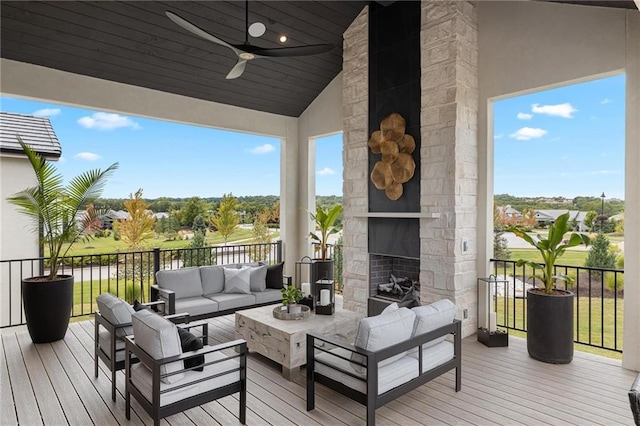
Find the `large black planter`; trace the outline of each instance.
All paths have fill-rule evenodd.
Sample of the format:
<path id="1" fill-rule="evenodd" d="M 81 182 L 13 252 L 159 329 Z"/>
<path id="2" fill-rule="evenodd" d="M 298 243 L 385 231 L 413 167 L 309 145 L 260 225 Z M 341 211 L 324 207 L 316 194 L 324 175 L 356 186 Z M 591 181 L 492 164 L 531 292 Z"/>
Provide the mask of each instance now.
<path id="1" fill-rule="evenodd" d="M 313 259 L 311 267 L 311 281 L 314 283 L 319 280 L 324 280 L 322 279 L 330 280 L 334 280 L 334 260 L 332 259 L 325 260 L 317 259 Z"/>
<path id="2" fill-rule="evenodd" d="M 566 364 L 572 362 L 574 344 L 573 340 L 574 296 L 573 292 L 558 290 L 563 294 L 547 294 L 537 289 L 530 289 L 527 293 L 527 347 L 529 355 L 533 358 L 543 362 L 555 364 Z"/>
<path id="3" fill-rule="evenodd" d="M 47 343 L 63 339 L 68 327 L 73 301 L 73 276 L 59 275 L 56 281 L 45 281 L 42 277 L 22 279 L 23 304 L 29 333 L 34 343 Z"/>

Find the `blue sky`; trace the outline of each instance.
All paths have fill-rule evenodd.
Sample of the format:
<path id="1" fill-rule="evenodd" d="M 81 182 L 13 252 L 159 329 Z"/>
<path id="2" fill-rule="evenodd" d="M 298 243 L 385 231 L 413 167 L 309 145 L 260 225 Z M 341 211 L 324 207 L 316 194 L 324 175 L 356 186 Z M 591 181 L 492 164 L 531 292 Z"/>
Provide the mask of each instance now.
<path id="1" fill-rule="evenodd" d="M 146 198 L 171 197 L 218 197 L 225 193 L 237 195 L 278 195 L 279 189 L 280 139 L 179 124 L 6 97 L 0 97 L 1 111 L 48 116 L 62 145 L 63 154 L 57 168 L 67 180 L 89 169 L 106 167 L 116 161 L 121 165 L 106 187 L 103 196 L 109 198 L 125 198 L 141 187 Z M 494 194 L 507 193 L 518 196 L 599 196 L 603 191 L 608 198 L 624 198 L 624 74 L 613 77 L 502 100 L 494 103 L 494 129 L 495 155 Z M 316 145 L 316 194 L 321 195 L 342 195 L 342 134 L 317 139 Z"/>
<path id="2" fill-rule="evenodd" d="M 590 196 L 599 197 L 603 191 L 608 198 L 624 199 L 625 89 L 625 75 L 618 75 L 606 78 L 502 100 L 494 103 L 494 148 L 495 154 L 494 193 L 521 196 L 563 196 L 570 198 L 577 196 Z"/>
<path id="3" fill-rule="evenodd" d="M 66 181 L 88 169 L 105 168 L 117 161 L 120 167 L 108 182 L 103 193 L 104 198 L 125 198 L 141 187 L 145 198 L 172 197 L 219 197 L 226 193 L 232 193 L 237 196 L 250 195 L 279 195 L 280 139 L 276 138 L 173 123 L 6 97 L 0 97 L 1 111 L 48 116 L 62 146 L 62 159 L 56 164 Z M 341 134 L 319 139 L 316 144 L 317 148 L 316 161 L 317 166 L 316 191 L 319 195 L 342 195 Z"/>

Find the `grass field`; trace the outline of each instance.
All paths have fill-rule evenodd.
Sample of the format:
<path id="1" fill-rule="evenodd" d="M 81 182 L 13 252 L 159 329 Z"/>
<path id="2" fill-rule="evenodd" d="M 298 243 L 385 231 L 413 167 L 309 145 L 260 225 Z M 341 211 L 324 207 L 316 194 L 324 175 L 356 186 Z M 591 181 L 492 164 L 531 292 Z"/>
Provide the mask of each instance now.
<path id="1" fill-rule="evenodd" d="M 129 251 L 128 250 L 127 244 L 121 241 L 115 241 L 112 236 L 104 238 L 94 238 L 88 242 L 76 242 L 66 256 L 74 256 L 103 254 Z M 158 247 L 162 249 L 168 249 L 185 248 L 189 246 L 191 240 L 179 240 L 167 241 L 163 238 L 151 239 L 146 242 L 148 249 Z M 228 242 L 249 241 L 252 237 L 252 229 L 238 228 L 230 237 Z M 221 235 L 217 232 L 208 232 L 205 241 L 207 245 L 214 245 L 223 243 L 224 241 Z M 280 236 L 278 231 L 271 236 L 274 238 Z M 49 255 L 45 250 L 45 258 Z"/>
<path id="2" fill-rule="evenodd" d="M 583 267 L 589 251 L 579 250 L 567 250 L 563 256 L 558 259 L 557 264 Z M 515 261 L 521 258 L 538 262 L 542 262 L 542 258 L 538 250 L 532 248 L 528 249 L 524 248 L 525 249 L 508 249 L 511 253 L 510 259 Z"/>

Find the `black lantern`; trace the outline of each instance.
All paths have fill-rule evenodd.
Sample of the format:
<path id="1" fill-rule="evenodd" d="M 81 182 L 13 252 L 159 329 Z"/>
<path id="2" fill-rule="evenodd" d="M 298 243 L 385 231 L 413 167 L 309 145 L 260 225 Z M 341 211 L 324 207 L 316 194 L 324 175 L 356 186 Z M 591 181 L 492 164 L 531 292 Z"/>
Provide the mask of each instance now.
<path id="1" fill-rule="evenodd" d="M 335 299 L 334 280 L 323 279 L 315 282 L 315 289 L 314 289 L 316 305 L 315 310 L 316 314 L 327 315 L 332 315 L 335 311 Z"/>
<path id="2" fill-rule="evenodd" d="M 498 286 L 502 292 L 503 305 L 502 314 L 502 324 L 507 324 L 507 311 L 508 287 L 509 281 L 505 279 L 500 279 L 493 275 L 486 278 L 478 278 L 477 283 L 477 298 L 478 304 L 477 327 L 477 340 L 485 345 L 489 347 L 504 347 L 508 346 L 508 329 L 497 329 L 497 316 Z"/>

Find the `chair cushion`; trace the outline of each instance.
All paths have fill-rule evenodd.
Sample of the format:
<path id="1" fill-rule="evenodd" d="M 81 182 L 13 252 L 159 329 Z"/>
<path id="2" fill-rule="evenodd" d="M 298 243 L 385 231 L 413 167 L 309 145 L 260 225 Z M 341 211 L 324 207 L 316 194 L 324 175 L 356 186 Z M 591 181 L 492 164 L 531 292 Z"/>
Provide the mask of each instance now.
<path id="1" fill-rule="evenodd" d="M 255 303 L 260 304 L 272 302 L 278 302 L 282 301 L 282 293 L 280 290 L 267 288 L 265 291 L 252 293 L 255 297 Z"/>
<path id="2" fill-rule="evenodd" d="M 238 359 L 231 359 L 217 363 L 205 366 L 204 372 L 188 371 L 184 373 L 184 378 L 172 384 L 160 383 L 160 391 L 165 393 L 160 394 L 160 406 L 165 406 L 203 393 L 236 382 L 240 381 L 239 363 Z M 131 380 L 149 402 L 153 402 L 152 393 L 152 373 L 140 363 L 133 366 Z M 206 362 L 225 359 L 227 357 L 220 352 L 214 352 L 205 355 Z M 201 382 L 195 382 L 206 377 L 210 378 Z M 225 374 L 226 370 L 231 372 Z M 214 377 L 219 374 L 220 376 Z"/>
<path id="3" fill-rule="evenodd" d="M 128 324 L 132 322 L 132 316 L 135 312 L 131 306 L 123 300 L 110 293 L 101 293 L 96 299 L 98 309 L 103 317 L 110 323 L 115 326 L 123 324 Z M 116 330 L 116 336 L 121 339 L 125 336 L 133 333 L 133 329 L 130 327 L 124 327 L 124 328 Z"/>
<path id="4" fill-rule="evenodd" d="M 415 318 L 415 313 L 407 308 L 399 308 L 398 310 L 381 315 L 365 318 L 360 322 L 355 340 L 354 345 L 359 348 L 374 352 L 385 348 L 409 339 L 412 335 Z M 379 367 L 389 364 L 402 357 L 407 353 L 404 352 L 379 362 Z M 364 356 L 357 354 L 351 354 L 351 359 L 364 364 L 366 359 Z M 365 368 L 356 364 L 356 369 L 364 372 Z"/>
<path id="5" fill-rule="evenodd" d="M 390 304 L 386 307 L 383 310 L 380 314 L 384 314 L 393 312 L 399 309 L 399 306 L 397 302 L 395 302 Z"/>
<path id="6" fill-rule="evenodd" d="M 186 268 L 171 270 L 162 270 L 157 272 L 156 275 L 159 287 L 176 292 L 175 293 L 175 298 L 179 299 L 203 295 L 202 280 L 201 282 L 200 271 L 198 267 L 192 267 L 190 268 Z"/>
<path id="7" fill-rule="evenodd" d="M 188 313 L 192 316 L 206 315 L 217 312 L 219 309 L 218 303 L 206 297 L 198 296 L 197 297 L 193 297 L 177 300 L 175 304 L 175 309 L 176 313 Z"/>
<path id="8" fill-rule="evenodd" d="M 250 267 L 250 292 L 261 292 L 265 291 L 266 287 L 266 283 L 267 265 L 262 265 L 264 266 Z"/>
<path id="9" fill-rule="evenodd" d="M 266 288 L 277 289 L 281 289 L 284 287 L 283 280 L 283 268 L 284 262 L 273 265 L 267 266 L 266 279 Z"/>
<path id="10" fill-rule="evenodd" d="M 411 309 L 416 315 L 412 337 L 418 335 L 426 333 L 453 322 L 455 314 L 455 304 L 448 299 L 443 299 L 430 305 L 415 307 Z M 446 336 L 434 340 L 424 344 L 423 348 L 438 344 L 444 340 Z"/>
<path id="11" fill-rule="evenodd" d="M 423 359 L 422 372 L 424 373 L 454 358 L 455 353 L 453 343 L 446 341 L 441 341 L 440 343 L 426 347 L 423 344 Z M 409 355 L 417 360 L 419 356 L 417 350 L 411 350 Z"/>
<path id="12" fill-rule="evenodd" d="M 200 267 L 200 271 L 202 284 L 202 294 L 206 296 L 207 295 L 217 293 L 222 293 L 224 290 L 225 277 L 224 274 L 224 267 L 221 265 L 215 265 L 213 266 L 206 266 Z"/>
<path id="13" fill-rule="evenodd" d="M 335 354 L 344 357 L 349 358 L 351 352 L 342 348 L 334 348 L 328 352 L 324 352 L 317 355 L 316 359 L 322 361 L 346 371 L 363 379 L 362 381 L 342 372 L 320 363 L 315 363 L 315 369 L 317 373 L 324 375 L 362 393 L 366 393 L 366 373 L 357 365 L 345 360 L 332 355 Z M 378 396 L 417 377 L 419 368 L 418 359 L 407 356 L 404 356 L 392 362 L 378 368 Z"/>
<path id="14" fill-rule="evenodd" d="M 222 294 L 212 295 L 208 298 L 218 303 L 219 311 L 234 309 L 246 306 L 254 305 L 256 302 L 256 297 L 252 294 L 235 294 L 231 293 L 229 294 L 223 293 Z"/>
<path id="15" fill-rule="evenodd" d="M 245 267 L 238 269 L 225 267 L 224 270 L 225 279 L 224 288 L 224 293 L 239 293 L 250 294 L 250 267 Z"/>
<path id="16" fill-rule="evenodd" d="M 184 353 L 197 350 L 203 348 L 202 340 L 198 338 L 193 334 L 186 330 L 180 327 L 177 327 L 181 344 L 182 352 Z M 187 359 L 183 361 L 185 370 L 186 369 L 194 367 L 199 367 L 194 369 L 194 371 L 203 371 L 204 355 L 200 355 L 193 358 Z"/>
<path id="17" fill-rule="evenodd" d="M 101 349 L 105 354 L 110 359 L 110 354 L 111 334 L 106 330 L 102 329 L 99 332 L 99 345 Z M 115 355 L 115 361 L 124 361 L 125 357 L 125 351 L 124 353 L 125 343 L 123 339 L 117 339 L 115 345 L 116 352 Z"/>
<path id="18" fill-rule="evenodd" d="M 164 318 L 150 311 L 143 310 L 136 313 L 132 316 L 135 344 L 156 360 L 163 359 L 181 354 L 182 350 L 176 325 Z M 179 371 L 183 369 L 183 362 L 174 362 L 162 366 L 160 370 L 161 375 L 167 374 Z M 174 383 L 183 378 L 184 373 L 177 374 L 163 377 L 161 381 L 168 384 Z"/>

